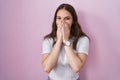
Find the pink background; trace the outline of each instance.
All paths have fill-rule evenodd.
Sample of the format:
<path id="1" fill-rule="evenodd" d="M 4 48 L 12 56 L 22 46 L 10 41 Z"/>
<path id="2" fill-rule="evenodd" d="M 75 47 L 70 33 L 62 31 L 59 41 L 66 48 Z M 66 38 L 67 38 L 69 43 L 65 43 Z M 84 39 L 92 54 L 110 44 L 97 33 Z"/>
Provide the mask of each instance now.
<path id="1" fill-rule="evenodd" d="M 89 55 L 87 62 L 85 66 L 80 73 L 81 80 L 120 80 L 120 61 L 119 63 L 120 57 L 120 35 L 119 31 L 120 27 L 120 1 L 118 0 L 52 0 L 48 2 L 48 0 L 0 0 L 0 80 L 46 80 L 47 76 L 47 75 L 43 70 L 40 63 L 41 59 L 41 45 L 42 39 L 44 35 L 51 31 L 51 26 L 53 19 L 54 13 L 56 9 L 61 3 L 66 2 L 64 3 L 69 3 L 74 6 L 78 15 L 80 24 L 81 24 L 83 29 L 88 35 L 91 39 Z"/>

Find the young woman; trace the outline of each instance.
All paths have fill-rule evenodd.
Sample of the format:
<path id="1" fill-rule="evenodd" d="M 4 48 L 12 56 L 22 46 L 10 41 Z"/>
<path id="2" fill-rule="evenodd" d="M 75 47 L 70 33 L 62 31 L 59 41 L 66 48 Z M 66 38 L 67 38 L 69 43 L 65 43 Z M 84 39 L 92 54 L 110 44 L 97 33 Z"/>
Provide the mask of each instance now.
<path id="1" fill-rule="evenodd" d="M 79 78 L 79 74 L 77 73 L 81 70 L 85 63 L 87 58 L 89 46 L 89 40 L 87 36 L 82 30 L 80 24 L 79 26 L 77 15 L 74 8 L 69 4 L 61 4 L 57 9 L 55 13 L 54 20 L 52 25 L 52 29 L 51 33 L 45 36 L 43 41 L 42 50 L 42 65 L 44 70 L 49 74 L 49 79 L 47 80 L 78 80 Z"/>

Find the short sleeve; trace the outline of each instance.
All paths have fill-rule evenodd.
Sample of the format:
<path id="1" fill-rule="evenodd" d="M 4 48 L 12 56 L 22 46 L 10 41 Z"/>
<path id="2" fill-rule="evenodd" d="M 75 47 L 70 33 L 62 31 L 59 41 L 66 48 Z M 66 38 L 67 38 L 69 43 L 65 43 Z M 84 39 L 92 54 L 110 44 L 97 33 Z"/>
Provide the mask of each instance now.
<path id="1" fill-rule="evenodd" d="M 89 47 L 89 41 L 88 37 L 84 36 L 85 37 L 82 37 L 78 40 L 76 49 L 77 53 L 82 53 L 88 55 Z"/>
<path id="2" fill-rule="evenodd" d="M 44 39 L 42 43 L 42 54 L 50 53 L 52 48 L 52 43 L 51 39 Z"/>

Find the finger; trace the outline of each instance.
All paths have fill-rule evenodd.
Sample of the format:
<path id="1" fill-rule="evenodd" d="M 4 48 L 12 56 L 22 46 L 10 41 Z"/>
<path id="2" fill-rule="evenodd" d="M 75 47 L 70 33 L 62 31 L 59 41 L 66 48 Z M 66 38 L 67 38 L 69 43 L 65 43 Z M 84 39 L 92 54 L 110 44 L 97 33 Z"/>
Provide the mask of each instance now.
<path id="1" fill-rule="evenodd" d="M 58 25 L 58 31 L 61 31 L 61 25 Z"/>
<path id="2" fill-rule="evenodd" d="M 63 24 L 66 25 L 64 27 L 64 31 L 68 31 L 68 27 L 67 24 Z"/>
<path id="3" fill-rule="evenodd" d="M 60 27 L 60 26 L 61 25 L 57 24 L 57 28 L 59 31 Z"/>
<path id="4" fill-rule="evenodd" d="M 64 23 L 62 21 L 61 24 L 62 28 L 64 25 Z"/>
<path id="5" fill-rule="evenodd" d="M 69 28 L 69 27 L 68 23 L 65 23 L 65 27 L 68 28 Z"/>
<path id="6" fill-rule="evenodd" d="M 61 30 L 64 31 L 63 27 L 64 28 L 65 27 L 61 26 Z"/>
<path id="7" fill-rule="evenodd" d="M 63 31 L 65 31 L 65 24 L 63 24 Z"/>
<path id="8" fill-rule="evenodd" d="M 64 27 L 62 27 L 61 31 L 62 29 L 62 33 L 64 36 L 65 30 L 64 32 Z"/>

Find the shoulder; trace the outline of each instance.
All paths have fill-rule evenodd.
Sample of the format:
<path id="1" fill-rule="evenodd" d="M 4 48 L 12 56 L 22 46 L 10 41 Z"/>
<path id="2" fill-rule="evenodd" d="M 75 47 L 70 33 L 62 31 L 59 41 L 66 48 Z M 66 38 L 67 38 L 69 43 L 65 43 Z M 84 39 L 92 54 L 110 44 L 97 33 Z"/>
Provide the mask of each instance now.
<path id="1" fill-rule="evenodd" d="M 43 38 L 43 43 L 47 43 L 52 44 L 53 42 L 53 38 L 45 38 L 44 40 Z"/>
<path id="2" fill-rule="evenodd" d="M 76 48 L 77 52 L 79 52 L 82 53 L 80 52 L 87 54 L 88 56 L 89 44 L 89 38 L 86 36 L 82 36 L 84 37 L 80 37 L 77 43 L 77 47 Z"/>
<path id="3" fill-rule="evenodd" d="M 84 41 L 82 40 L 89 41 L 89 38 L 87 36 L 83 36 L 79 38 L 78 41 Z"/>
<path id="4" fill-rule="evenodd" d="M 89 42 L 89 38 L 87 36 L 83 36 L 79 38 L 77 44 L 88 44 Z"/>
<path id="5" fill-rule="evenodd" d="M 85 40 L 89 41 L 89 38 L 87 36 L 83 36 L 78 39 L 80 40 Z"/>
<path id="6" fill-rule="evenodd" d="M 53 41 L 53 39 L 51 38 L 47 38 L 43 39 L 43 41 Z"/>

